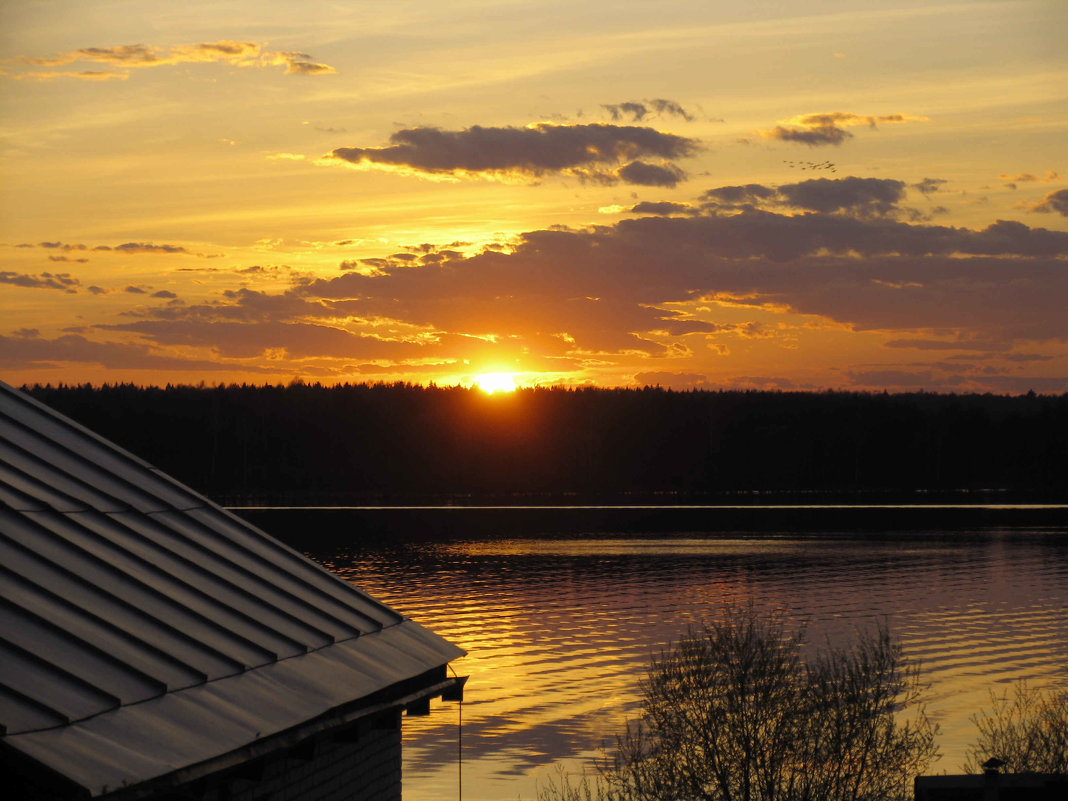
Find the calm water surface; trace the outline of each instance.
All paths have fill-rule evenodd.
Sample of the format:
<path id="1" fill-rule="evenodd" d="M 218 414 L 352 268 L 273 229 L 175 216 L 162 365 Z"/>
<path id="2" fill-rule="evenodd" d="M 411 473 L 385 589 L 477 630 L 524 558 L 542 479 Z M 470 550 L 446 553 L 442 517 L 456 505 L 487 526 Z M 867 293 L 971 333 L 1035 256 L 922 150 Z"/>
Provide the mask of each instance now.
<path id="1" fill-rule="evenodd" d="M 930 684 L 927 709 L 940 724 L 943 757 L 935 771 L 959 772 L 973 729 L 968 717 L 989 704 L 989 695 L 1022 678 L 1038 684 L 1068 683 L 1068 532 L 1062 529 L 845 535 L 751 534 L 601 535 L 490 540 L 484 538 L 343 547 L 310 555 L 372 594 L 466 649 L 468 656 L 453 663 L 457 673 L 470 675 L 462 708 L 462 767 L 457 766 L 458 704 L 434 702 L 429 718 L 405 718 L 404 798 L 408 801 L 455 798 L 461 773 L 464 800 L 536 798 L 538 783 L 557 769 L 576 770 L 637 710 L 638 683 L 650 656 L 694 624 L 717 616 L 725 603 L 751 603 L 807 623 L 811 641 L 845 643 L 857 627 L 885 618 Z"/>

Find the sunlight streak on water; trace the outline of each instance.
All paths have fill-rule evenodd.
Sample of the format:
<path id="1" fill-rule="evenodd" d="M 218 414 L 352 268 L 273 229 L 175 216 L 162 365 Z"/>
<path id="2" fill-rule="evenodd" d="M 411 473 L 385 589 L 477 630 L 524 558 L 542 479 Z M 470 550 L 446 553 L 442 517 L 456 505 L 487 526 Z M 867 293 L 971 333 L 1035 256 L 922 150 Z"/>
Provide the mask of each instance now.
<path id="1" fill-rule="evenodd" d="M 930 682 L 927 709 L 943 728 L 939 741 L 944 757 L 934 770 L 958 772 L 973 731 L 969 716 L 989 704 L 989 694 L 1022 677 L 1040 685 L 1068 681 L 1068 532 L 990 531 L 855 537 L 763 534 L 754 536 L 590 537 L 404 543 L 312 555 L 362 588 L 469 651 L 468 656 L 453 663 L 457 673 L 470 675 L 463 709 L 464 799 L 536 798 L 536 781 L 551 764 L 589 757 L 638 709 L 638 682 L 651 656 L 696 622 L 713 617 L 725 602 L 750 603 L 807 622 L 810 643 L 845 643 L 856 628 L 884 618 Z M 456 704 L 436 704 L 430 717 L 405 719 L 405 801 L 456 797 Z"/>

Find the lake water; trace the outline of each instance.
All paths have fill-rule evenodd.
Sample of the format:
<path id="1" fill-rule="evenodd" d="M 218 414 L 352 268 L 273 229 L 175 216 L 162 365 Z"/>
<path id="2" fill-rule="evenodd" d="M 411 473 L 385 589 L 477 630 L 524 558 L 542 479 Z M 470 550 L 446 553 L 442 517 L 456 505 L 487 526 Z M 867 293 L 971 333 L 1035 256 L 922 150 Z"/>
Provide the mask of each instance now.
<path id="1" fill-rule="evenodd" d="M 597 533 L 496 538 L 453 535 L 442 541 L 387 539 L 362 545 L 355 530 L 350 544 L 303 550 L 342 576 L 469 651 L 453 664 L 458 674 L 470 676 L 463 705 L 434 701 L 430 717 L 405 718 L 404 798 L 408 801 L 455 798 L 460 781 L 465 800 L 536 799 L 538 783 L 557 769 L 578 770 L 638 707 L 638 682 L 651 656 L 697 622 L 716 617 L 726 603 L 755 605 L 806 623 L 811 643 L 846 643 L 855 629 L 885 618 L 911 658 L 920 661 L 929 688 L 926 708 L 941 727 L 942 759 L 931 772 L 958 772 L 974 730 L 969 717 L 1020 678 L 1039 685 L 1068 684 L 1068 528 L 1005 528 L 978 530 L 841 533 Z M 458 761 L 458 714 L 462 714 L 462 765 Z"/>

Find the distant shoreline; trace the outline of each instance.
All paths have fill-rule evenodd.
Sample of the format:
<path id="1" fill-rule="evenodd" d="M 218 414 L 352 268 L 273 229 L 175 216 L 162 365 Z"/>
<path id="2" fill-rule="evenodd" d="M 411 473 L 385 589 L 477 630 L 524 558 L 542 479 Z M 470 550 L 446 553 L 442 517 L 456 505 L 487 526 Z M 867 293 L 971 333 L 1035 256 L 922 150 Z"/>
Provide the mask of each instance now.
<path id="1" fill-rule="evenodd" d="M 545 536 L 584 536 L 686 533 L 714 536 L 781 533 L 838 536 L 939 536 L 996 529 L 1010 531 L 1039 530 L 1068 534 L 1068 504 L 966 504 L 695 506 L 604 505 L 540 506 L 294 506 L 288 507 L 232 506 L 227 509 L 297 548 L 366 542 Z"/>
<path id="2" fill-rule="evenodd" d="M 401 492 L 285 492 L 255 491 L 239 494 L 214 494 L 211 498 L 221 506 L 236 509 L 411 509 L 415 508 L 432 509 L 474 508 L 487 509 L 533 509 L 546 508 L 569 509 L 598 508 L 638 509 L 683 509 L 850 508 L 879 509 L 883 508 L 1068 507 L 1068 492 L 1044 489 L 870 489 L 761 490 L 706 492 L 652 492 L 644 491 L 610 492 L 411 493 Z"/>
<path id="3" fill-rule="evenodd" d="M 961 504 L 932 503 L 928 504 L 761 504 L 743 505 L 715 504 L 701 505 L 679 504 L 668 505 L 618 504 L 523 505 L 519 504 L 499 505 L 476 504 L 412 505 L 310 505 L 277 506 L 269 505 L 225 506 L 230 511 L 237 512 L 312 511 L 428 511 L 454 512 L 475 511 L 504 511 L 523 512 L 547 510 L 563 512 L 572 511 L 748 511 L 869 510 L 994 510 L 1001 511 L 1068 510 L 1068 504 L 1050 503 L 1011 503 L 995 504 L 983 503 Z"/>
<path id="4" fill-rule="evenodd" d="M 385 385 L 328 387 L 104 388 L 34 388 L 33 395 L 225 506 L 652 506 L 816 504 L 1068 503 L 1068 396 L 967 396 L 749 392 L 677 393 L 664 390 L 523 390 L 501 398 L 467 390 Z"/>

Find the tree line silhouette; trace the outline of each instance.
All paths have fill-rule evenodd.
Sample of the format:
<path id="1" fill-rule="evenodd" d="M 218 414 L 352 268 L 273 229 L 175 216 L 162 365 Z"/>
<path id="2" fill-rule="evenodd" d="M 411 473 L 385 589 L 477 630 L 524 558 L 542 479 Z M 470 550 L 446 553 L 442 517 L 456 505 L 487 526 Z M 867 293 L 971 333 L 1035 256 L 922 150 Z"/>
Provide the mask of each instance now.
<path id="1" fill-rule="evenodd" d="M 289 385 L 244 385 L 139 387 L 132 384 L 30 387 L 31 395 L 142 457 L 197 490 L 225 503 L 405 503 L 427 498 L 472 499 L 549 497 L 559 500 L 654 496 L 682 498 L 735 493 L 896 493 L 994 490 L 1048 500 L 1068 495 L 1068 394 L 1023 396 L 822 392 L 712 391 L 681 392 L 664 389 L 529 388 L 492 396 L 470 388 L 389 384 L 320 386 L 296 382 Z"/>

